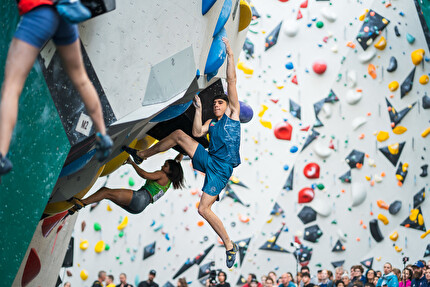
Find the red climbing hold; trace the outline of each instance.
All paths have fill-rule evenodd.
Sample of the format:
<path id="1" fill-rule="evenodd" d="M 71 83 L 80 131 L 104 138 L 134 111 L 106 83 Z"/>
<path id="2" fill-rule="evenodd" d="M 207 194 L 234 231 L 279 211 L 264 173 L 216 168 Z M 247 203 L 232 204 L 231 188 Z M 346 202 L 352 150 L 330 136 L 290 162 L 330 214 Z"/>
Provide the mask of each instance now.
<path id="1" fill-rule="evenodd" d="M 303 16 L 299 8 L 297 15 L 297 18 L 296 19 L 298 20 L 302 18 L 303 18 Z"/>
<path id="2" fill-rule="evenodd" d="M 322 74 L 326 71 L 327 67 L 327 64 L 323 61 L 321 60 L 317 60 L 319 61 L 315 61 L 312 67 L 314 72 L 321 75 Z"/>
<path id="3" fill-rule="evenodd" d="M 63 212 L 50 217 L 44 219 L 42 225 L 41 230 L 42 228 L 42 233 L 43 237 L 47 237 L 50 233 L 55 227 L 65 216 L 68 212 L 69 211 L 65 211 Z"/>
<path id="4" fill-rule="evenodd" d="M 300 8 L 307 8 L 308 6 L 308 0 L 306 0 L 300 4 Z"/>
<path id="5" fill-rule="evenodd" d="M 270 99 L 272 102 L 276 104 L 277 102 L 278 104 L 279 99 Z"/>
<path id="6" fill-rule="evenodd" d="M 308 163 L 304 168 L 303 172 L 306 177 L 310 179 L 314 179 L 319 178 L 320 174 L 320 168 L 318 164 L 314 163 Z"/>
<path id="7" fill-rule="evenodd" d="M 41 264 L 40 259 L 35 249 L 31 248 L 26 264 L 24 270 L 21 282 L 21 286 L 24 287 L 34 279 L 39 273 L 41 269 Z"/>
<path id="8" fill-rule="evenodd" d="M 298 85 L 297 77 L 298 76 L 294 75 L 291 81 L 293 83 L 297 85 Z"/>
<path id="9" fill-rule="evenodd" d="M 314 191 L 313 189 L 309 187 L 304 187 L 306 188 L 301 189 L 298 194 L 298 203 L 308 203 L 312 201 L 314 197 Z"/>
<path id="10" fill-rule="evenodd" d="M 293 127 L 287 122 L 282 122 L 275 126 L 274 133 L 274 134 L 277 139 L 284 140 L 291 140 L 291 138 Z"/>

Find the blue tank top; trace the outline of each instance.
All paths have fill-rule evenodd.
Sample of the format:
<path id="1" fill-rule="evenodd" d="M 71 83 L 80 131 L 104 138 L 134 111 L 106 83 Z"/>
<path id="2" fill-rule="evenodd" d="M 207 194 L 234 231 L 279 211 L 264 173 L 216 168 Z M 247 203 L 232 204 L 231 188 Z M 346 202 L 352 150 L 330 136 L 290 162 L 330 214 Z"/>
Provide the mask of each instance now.
<path id="1" fill-rule="evenodd" d="M 240 126 L 240 121 L 233 120 L 225 114 L 220 120 L 214 119 L 210 122 L 209 129 L 209 154 L 214 157 L 223 162 L 229 163 L 234 167 L 238 166 L 241 163 L 240 158 L 239 150 L 240 146 L 240 137 L 241 133 Z"/>

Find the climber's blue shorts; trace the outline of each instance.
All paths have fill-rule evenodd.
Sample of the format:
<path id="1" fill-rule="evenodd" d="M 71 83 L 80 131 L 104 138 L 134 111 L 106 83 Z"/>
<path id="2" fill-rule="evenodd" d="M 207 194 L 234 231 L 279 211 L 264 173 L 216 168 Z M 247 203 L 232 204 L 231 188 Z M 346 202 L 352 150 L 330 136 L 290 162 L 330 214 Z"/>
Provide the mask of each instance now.
<path id="1" fill-rule="evenodd" d="M 219 195 L 225 187 L 229 180 L 233 171 L 232 165 L 221 161 L 217 159 L 212 157 L 204 148 L 200 143 L 196 150 L 192 159 L 193 168 L 202 172 L 206 174 L 202 191 L 212 196 Z"/>
<path id="2" fill-rule="evenodd" d="M 68 45 L 74 43 L 79 37 L 78 29 L 76 24 L 71 24 L 62 19 L 54 6 L 46 5 L 41 5 L 23 15 L 17 27 L 14 37 L 40 49 L 52 38 L 56 45 Z"/>

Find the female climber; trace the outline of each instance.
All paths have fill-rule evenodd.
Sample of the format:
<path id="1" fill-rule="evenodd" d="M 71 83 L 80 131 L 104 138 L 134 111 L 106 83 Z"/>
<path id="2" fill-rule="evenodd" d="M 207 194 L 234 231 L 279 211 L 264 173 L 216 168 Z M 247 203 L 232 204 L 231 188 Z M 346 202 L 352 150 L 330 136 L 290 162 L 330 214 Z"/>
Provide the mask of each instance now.
<path id="1" fill-rule="evenodd" d="M 206 174 L 203 188 L 203 192 L 198 209 L 199 214 L 208 222 L 223 241 L 226 249 L 226 264 L 228 268 L 232 267 L 235 261 L 238 248 L 236 244 L 230 239 L 221 220 L 212 212 L 211 207 L 228 182 L 234 168 L 240 164 L 240 156 L 239 152 L 240 140 L 240 123 L 239 119 L 240 111 L 240 107 L 236 87 L 236 76 L 233 53 L 227 38 L 223 38 L 226 47 L 227 59 L 227 95 L 223 94 L 216 95 L 213 99 L 213 111 L 216 118 L 208 120 L 202 125 L 202 108 L 200 98 L 196 95 L 194 99 L 194 105 L 196 109 L 193 124 L 192 131 L 193 137 L 201 137 L 209 133 L 210 140 L 209 145 L 209 151 L 206 151 L 202 145 L 181 130 L 175 131 L 147 150 L 141 151 L 126 147 L 124 148 L 133 158 L 138 163 L 147 158 L 159 153 L 167 150 L 177 145 L 181 146 L 192 159 L 193 167 L 198 170 Z"/>
<path id="2" fill-rule="evenodd" d="M 104 186 L 92 195 L 85 199 L 81 200 L 74 198 L 70 199 L 75 205 L 69 210 L 69 214 L 72 214 L 83 207 L 96 202 L 106 199 L 110 200 L 132 214 L 136 214 L 140 213 L 151 203 L 153 203 L 163 196 L 172 184 L 174 189 L 184 188 L 184 180 L 183 171 L 180 162 L 183 158 L 183 154 L 178 154 L 174 160 L 170 159 L 166 160 L 160 171 L 148 172 L 140 168 L 129 158 L 127 159 L 126 163 L 131 164 L 139 176 L 146 179 L 146 184 L 136 191 L 128 189 L 111 189 Z"/>
<path id="3" fill-rule="evenodd" d="M 100 100 L 94 87 L 89 79 L 85 69 L 82 57 L 77 25 L 68 23 L 59 14 L 52 0 L 18 0 L 19 11 L 22 16 L 10 45 L 5 67 L 5 74 L 1 92 L 0 115 L 0 175 L 8 173 L 13 167 L 12 162 L 5 156 L 8 152 L 13 130 L 16 124 L 19 98 L 27 77 L 41 49 L 48 40 L 52 39 L 57 46 L 57 50 L 62 59 L 63 65 L 74 85 L 81 96 L 86 108 L 94 123 L 96 129 L 97 151 L 96 156 L 101 161 L 107 158 L 111 152 L 112 142 L 106 132 Z M 66 8 L 65 12 L 74 16 L 78 15 L 81 10 L 85 9 L 79 1 L 62 0 L 56 4 Z"/>

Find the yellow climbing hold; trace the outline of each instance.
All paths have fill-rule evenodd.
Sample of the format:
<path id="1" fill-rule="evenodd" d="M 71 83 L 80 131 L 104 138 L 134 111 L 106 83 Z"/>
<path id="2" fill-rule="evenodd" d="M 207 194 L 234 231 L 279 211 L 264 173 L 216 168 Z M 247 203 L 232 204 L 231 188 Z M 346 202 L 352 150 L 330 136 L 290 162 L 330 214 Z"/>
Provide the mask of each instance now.
<path id="1" fill-rule="evenodd" d="M 386 216 L 385 216 L 382 214 L 378 214 L 378 219 L 383 222 L 384 225 L 386 225 L 390 222 L 389 221 Z"/>
<path id="2" fill-rule="evenodd" d="M 268 107 L 267 106 L 263 104 L 261 107 L 261 109 L 258 115 L 258 117 L 261 117 L 259 118 L 263 117 L 264 113 L 268 110 Z"/>
<path id="3" fill-rule="evenodd" d="M 270 121 L 266 121 L 261 118 L 260 119 L 260 123 L 265 127 L 269 129 L 272 129 L 272 123 Z"/>
<path id="4" fill-rule="evenodd" d="M 269 218 L 266 222 L 267 223 L 271 223 L 273 220 L 273 216 Z"/>
<path id="5" fill-rule="evenodd" d="M 423 85 L 426 85 L 429 81 L 429 76 L 427 75 L 422 75 L 419 79 L 419 83 Z"/>
<path id="6" fill-rule="evenodd" d="M 108 203 L 107 207 L 107 211 L 112 211 L 112 209 L 110 205 Z"/>
<path id="7" fill-rule="evenodd" d="M 120 225 L 118 225 L 117 229 L 119 230 L 123 230 L 127 225 L 128 223 L 128 218 L 126 215 Z"/>
<path id="8" fill-rule="evenodd" d="M 251 8 L 247 1 L 243 0 L 241 0 L 240 3 L 240 13 L 239 26 L 238 30 L 239 32 L 247 28 L 249 25 L 252 19 L 252 13 Z"/>
<path id="9" fill-rule="evenodd" d="M 252 75 L 254 71 L 254 70 L 246 66 L 244 62 L 240 61 L 239 61 L 237 65 L 237 68 L 242 71 L 244 72 L 244 74 L 248 75 Z"/>
<path id="10" fill-rule="evenodd" d="M 402 134 L 407 131 L 407 128 L 402 126 L 397 126 L 393 129 L 393 133 L 398 135 Z"/>
<path id="11" fill-rule="evenodd" d="M 82 270 L 81 270 L 80 274 L 80 278 L 85 281 L 86 280 L 88 279 L 88 274 L 86 270 L 84 269 Z"/>
<path id="12" fill-rule="evenodd" d="M 412 209 L 410 213 L 409 218 L 412 221 L 416 221 L 419 213 L 419 210 L 417 209 Z"/>
<path id="13" fill-rule="evenodd" d="M 85 250 L 89 247 L 89 243 L 88 240 L 81 240 L 79 247 L 81 250 Z"/>
<path id="14" fill-rule="evenodd" d="M 401 252 L 402 251 L 402 247 L 401 249 L 400 247 L 396 245 L 395 248 L 395 249 L 397 252 Z"/>
<path id="15" fill-rule="evenodd" d="M 429 229 L 419 237 L 421 237 L 421 239 L 424 239 L 429 233 L 430 235 L 430 229 Z"/>
<path id="16" fill-rule="evenodd" d="M 404 178 L 402 175 L 398 174 L 396 174 L 396 178 L 398 181 L 403 182 Z"/>
<path id="17" fill-rule="evenodd" d="M 396 144 L 388 145 L 388 149 L 390 153 L 394 155 L 397 154 L 398 154 L 399 150 L 399 143 L 394 143 Z"/>
<path id="18" fill-rule="evenodd" d="M 360 15 L 359 18 L 360 21 L 364 21 L 364 20 L 366 16 L 369 11 L 369 9 L 366 9 L 364 14 Z"/>
<path id="19" fill-rule="evenodd" d="M 402 171 L 405 172 L 406 172 L 409 166 L 409 164 L 408 163 L 404 163 L 402 166 Z"/>
<path id="20" fill-rule="evenodd" d="M 97 253 L 101 253 L 105 248 L 105 244 L 103 240 L 100 240 L 100 242 L 99 240 L 95 246 L 95 252 Z"/>
<path id="21" fill-rule="evenodd" d="M 389 133 L 385 131 L 379 131 L 377 135 L 377 141 L 380 142 L 386 141 L 389 137 Z"/>
<path id="22" fill-rule="evenodd" d="M 430 132 L 430 127 L 427 128 L 427 129 L 423 131 L 421 135 L 423 138 L 427 137 L 427 136 Z"/>
<path id="23" fill-rule="evenodd" d="M 397 90 L 399 86 L 399 83 L 397 81 L 393 81 L 389 83 L 388 87 L 391 92 L 393 92 Z"/>
<path id="24" fill-rule="evenodd" d="M 424 220 L 422 214 L 419 214 L 418 217 L 418 223 L 420 226 L 424 225 Z"/>
<path id="25" fill-rule="evenodd" d="M 420 64 L 423 59 L 425 53 L 424 49 L 417 49 L 411 53 L 411 58 L 414 65 L 416 65 Z"/>
<path id="26" fill-rule="evenodd" d="M 383 24 L 387 25 L 389 23 L 387 19 L 383 18 L 382 20 Z"/>
<path id="27" fill-rule="evenodd" d="M 387 41 L 386 40 L 382 35 L 378 42 L 374 44 L 374 47 L 380 50 L 384 50 L 387 44 Z"/>
<path id="28" fill-rule="evenodd" d="M 399 232 L 395 231 L 393 233 L 389 235 L 389 238 L 393 241 L 397 241 L 398 237 L 398 233 Z"/>

